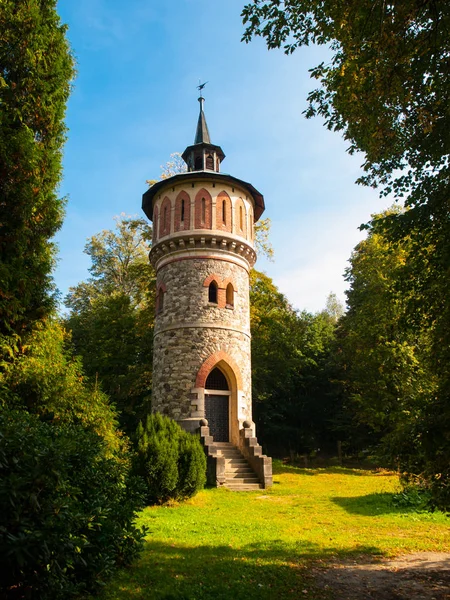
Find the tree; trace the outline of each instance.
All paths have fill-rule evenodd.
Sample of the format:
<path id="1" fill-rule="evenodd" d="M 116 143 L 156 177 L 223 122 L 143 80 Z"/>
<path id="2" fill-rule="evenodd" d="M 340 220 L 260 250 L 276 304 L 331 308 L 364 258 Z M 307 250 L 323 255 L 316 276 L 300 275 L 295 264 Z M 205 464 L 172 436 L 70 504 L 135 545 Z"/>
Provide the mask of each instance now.
<path id="1" fill-rule="evenodd" d="M 450 441 L 445 431 L 450 419 L 450 305 L 448 298 L 450 251 L 450 205 L 449 201 L 450 163 L 450 64 L 448 60 L 450 49 L 450 6 L 447 2 L 406 0 L 391 2 L 367 0 L 329 0 L 322 2 L 315 0 L 255 0 L 244 7 L 242 15 L 247 27 L 243 39 L 247 42 L 255 35 L 264 37 L 269 48 L 283 47 L 287 54 L 308 43 L 328 45 L 332 52 L 331 62 L 317 66 L 311 70 L 312 77 L 320 81 L 321 87 L 309 93 L 306 117 L 321 115 L 329 129 L 342 132 L 351 152 L 364 152 L 364 174 L 357 182 L 379 188 L 381 195 L 393 194 L 409 210 L 385 216 L 383 224 L 392 242 L 410 246 L 409 257 L 414 257 L 411 268 L 402 271 L 402 289 L 407 298 L 404 321 L 420 329 L 425 317 L 432 332 L 433 377 L 439 381 L 432 413 L 427 417 L 428 427 L 421 432 L 430 449 L 427 470 L 428 481 L 438 481 L 444 490 L 450 479 L 448 471 Z M 433 466 L 432 452 L 444 459 Z M 442 440 L 437 447 L 434 443 L 435 439 Z"/>
<path id="2" fill-rule="evenodd" d="M 155 287 L 155 273 L 148 260 L 151 237 L 151 227 L 142 219 L 123 216 L 116 218 L 116 230 L 104 231 L 88 240 L 84 251 L 91 257 L 92 263 L 90 270 L 92 278 L 70 289 L 65 303 L 71 310 L 67 323 L 72 332 L 74 351 L 82 357 L 86 374 L 97 381 L 118 408 L 120 423 L 128 434 L 133 435 L 138 422 L 147 411 L 146 406 L 150 403 Z"/>
<path id="3" fill-rule="evenodd" d="M 61 24 L 56 8 L 57 0 L 3 0 L 0 13 L 0 227 L 0 278 L 1 284 L 0 305 L 0 336 L 4 353 L 13 345 L 38 321 L 46 317 L 53 309 L 51 270 L 54 262 L 55 249 L 51 239 L 62 223 L 64 200 L 57 196 L 56 190 L 61 178 L 62 166 L 62 149 L 65 139 L 64 114 L 74 72 L 74 63 L 65 34 L 66 26 Z"/>
<path id="4" fill-rule="evenodd" d="M 334 336 L 335 323 L 325 312 L 314 315 L 304 312 L 299 313 L 295 311 L 266 274 L 251 270 L 250 281 L 252 351 L 252 392 L 254 404 L 254 416 L 260 440 L 275 455 L 299 452 L 309 452 L 319 448 L 334 451 L 336 438 L 333 428 L 333 419 L 339 408 L 334 396 L 328 370 L 329 355 Z"/>
<path id="5" fill-rule="evenodd" d="M 439 379 L 434 368 L 435 358 L 433 351 L 434 328 L 429 326 L 427 311 L 420 311 L 412 321 L 409 315 L 411 302 L 419 300 L 404 285 L 416 260 L 414 243 L 406 238 L 401 246 L 391 240 L 383 225 L 384 214 L 373 218 L 367 239 L 359 243 L 352 255 L 346 277 L 350 284 L 348 294 L 348 313 L 340 320 L 338 360 L 341 366 L 341 375 L 349 400 L 347 407 L 354 417 L 354 440 L 362 425 L 365 429 L 365 442 L 378 452 L 390 465 L 399 468 L 405 480 L 419 478 L 429 488 L 436 484 L 436 467 L 444 475 L 449 468 L 444 463 L 450 447 L 442 435 L 429 435 L 430 430 L 436 433 L 436 424 L 432 426 L 439 394 Z"/>
<path id="6" fill-rule="evenodd" d="M 359 150 L 365 153 L 364 169 L 367 173 L 363 181 L 373 186 L 383 185 L 387 194 L 392 191 L 401 198 L 409 192 L 408 205 L 420 207 L 425 203 L 442 204 L 446 199 L 439 194 L 448 187 L 449 166 L 447 158 L 450 143 L 448 102 L 450 89 L 448 85 L 450 40 L 448 34 L 450 22 L 450 7 L 445 3 L 432 1 L 400 0 L 388 3 L 380 1 L 360 0 L 319 2 L 314 0 L 255 0 L 243 8 L 243 21 L 248 24 L 243 39 L 248 42 L 254 34 L 264 37 L 269 48 L 283 47 L 287 54 L 308 43 L 329 44 L 333 53 L 330 64 L 322 63 L 311 70 L 311 76 L 321 82 L 321 88 L 310 93 L 307 116 L 322 115 L 329 129 L 341 131 L 350 143 L 350 153 Z"/>
<path id="7" fill-rule="evenodd" d="M 91 383 L 85 376 L 80 360 L 74 359 L 67 347 L 71 338 L 55 319 L 50 319 L 36 325 L 32 333 L 27 336 L 23 351 L 7 366 L 0 380 L 0 407 L 25 411 L 51 421 L 55 424 L 76 424 L 96 432 L 104 441 L 112 452 L 120 447 L 120 434 L 116 431 L 117 415 L 106 396 L 97 385 Z"/>

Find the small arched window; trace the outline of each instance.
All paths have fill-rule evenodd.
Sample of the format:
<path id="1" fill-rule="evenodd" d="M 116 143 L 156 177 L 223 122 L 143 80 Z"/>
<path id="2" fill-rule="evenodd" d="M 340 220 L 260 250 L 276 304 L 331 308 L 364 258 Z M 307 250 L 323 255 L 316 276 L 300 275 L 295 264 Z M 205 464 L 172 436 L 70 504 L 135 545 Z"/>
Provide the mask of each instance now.
<path id="1" fill-rule="evenodd" d="M 212 281 L 209 285 L 208 292 L 208 298 L 209 302 L 216 304 L 218 303 L 218 287 L 216 282 Z"/>
<path id="2" fill-rule="evenodd" d="M 202 160 L 202 156 L 198 156 L 195 158 L 194 169 L 195 170 L 202 170 L 202 165 L 203 167 Z"/>
<path id="3" fill-rule="evenodd" d="M 164 209 L 164 228 L 166 231 L 168 226 L 167 219 L 167 206 L 165 206 Z"/>
<path id="4" fill-rule="evenodd" d="M 160 287 L 157 294 L 156 299 L 156 314 L 158 314 L 162 312 L 164 308 L 164 297 L 165 293 L 164 288 Z"/>
<path id="5" fill-rule="evenodd" d="M 184 222 L 185 218 L 185 201 L 183 198 L 181 201 L 181 222 Z"/>
<path id="6" fill-rule="evenodd" d="M 226 306 L 229 307 L 233 307 L 234 305 L 234 290 L 233 286 L 230 282 L 227 286 L 226 291 Z"/>
<path id="7" fill-rule="evenodd" d="M 223 222 L 226 226 L 226 202 L 225 198 L 222 202 L 222 216 Z"/>
<path id="8" fill-rule="evenodd" d="M 240 225 L 240 229 L 243 230 L 243 209 L 242 204 L 239 208 L 239 213 Z"/>
<path id="9" fill-rule="evenodd" d="M 204 224 L 206 220 L 206 199 L 204 198 L 202 198 L 201 203 L 201 220 L 202 224 Z"/>
<path id="10" fill-rule="evenodd" d="M 214 170 L 214 160 L 212 155 L 208 155 L 206 158 L 206 169 L 210 170 Z"/>

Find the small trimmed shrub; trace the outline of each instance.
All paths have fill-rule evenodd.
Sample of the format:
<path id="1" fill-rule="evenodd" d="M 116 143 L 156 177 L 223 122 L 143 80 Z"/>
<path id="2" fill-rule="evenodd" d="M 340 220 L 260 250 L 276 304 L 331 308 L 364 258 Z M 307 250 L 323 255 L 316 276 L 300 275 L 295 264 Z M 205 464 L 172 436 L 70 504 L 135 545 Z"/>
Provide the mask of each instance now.
<path id="1" fill-rule="evenodd" d="M 11 598 L 29 597 L 44 600 L 58 600 L 86 591 L 93 591 L 111 575 L 116 565 L 129 563 L 139 552 L 143 535 L 134 525 L 135 511 L 142 506 L 143 495 L 142 484 L 135 478 L 129 478 L 129 457 L 123 452 L 112 457 L 104 441 L 97 434 L 78 425 L 43 422 L 37 416 L 21 411 L 1 411 L 0 416 L 0 580 L 0 597 Z"/>
<path id="2" fill-rule="evenodd" d="M 137 444 L 138 448 L 137 465 L 137 471 L 144 479 L 147 485 L 147 499 L 150 504 L 156 504 L 166 502 L 170 500 L 182 500 L 194 496 L 206 483 L 206 459 L 199 437 L 186 432 L 173 420 L 158 413 L 148 416 L 144 425 L 140 423 L 137 430 Z"/>

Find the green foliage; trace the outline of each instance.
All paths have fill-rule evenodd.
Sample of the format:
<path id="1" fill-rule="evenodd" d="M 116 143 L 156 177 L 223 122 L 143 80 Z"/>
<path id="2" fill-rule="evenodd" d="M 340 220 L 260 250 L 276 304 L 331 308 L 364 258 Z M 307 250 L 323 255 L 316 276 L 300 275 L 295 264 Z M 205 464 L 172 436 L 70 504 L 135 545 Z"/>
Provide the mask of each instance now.
<path id="1" fill-rule="evenodd" d="M 313 43 L 330 45 L 333 53 L 332 60 L 312 69 L 311 76 L 320 81 L 322 87 L 309 94 L 308 117 L 318 114 L 324 117 L 328 128 L 344 132 L 344 137 L 351 142 L 350 151 L 360 150 L 366 154 L 364 169 L 368 174 L 362 181 L 368 184 L 386 186 L 385 193 L 393 191 L 399 198 L 410 192 L 407 204 L 419 206 L 431 199 L 429 192 L 447 184 L 449 169 L 447 157 L 449 149 L 448 66 L 450 11 L 448 4 L 431 2 L 419 3 L 414 0 L 401 0 L 389 4 L 367 0 L 350 0 L 344 3 L 337 0 L 290 0 L 286 3 L 275 0 L 255 0 L 244 8 L 242 15 L 247 27 L 243 40 L 248 41 L 255 35 L 264 37 L 269 48 L 284 47 L 286 53 L 292 53 L 296 48 Z"/>
<path id="2" fill-rule="evenodd" d="M 153 337 L 155 273 L 148 260 L 151 236 L 151 229 L 144 220 L 123 216 L 116 219 L 116 231 L 104 231 L 88 240 L 85 251 L 92 259 L 91 278 L 71 289 L 65 304 L 72 310 L 66 324 L 71 329 L 74 352 L 82 357 L 85 372 L 90 378 L 95 378 L 117 407 L 121 426 L 130 436 L 135 432 L 137 422 L 147 413 L 151 392 L 151 373 Z"/>
<path id="3" fill-rule="evenodd" d="M 19 348 L 22 335 L 31 328 L 34 323 L 50 313 L 54 305 L 51 293 L 53 288 L 50 273 L 54 260 L 54 247 L 50 240 L 61 225 L 64 201 L 57 197 L 56 190 L 61 178 L 62 149 L 65 138 L 64 113 L 70 90 L 70 82 L 74 74 L 73 61 L 65 35 L 66 27 L 62 25 L 56 11 L 56 0 L 3 0 L 0 12 L 0 189 L 1 207 L 0 230 L 0 279 L 1 283 L 0 306 L 0 339 L 4 357 L 9 361 Z"/>
<path id="4" fill-rule="evenodd" d="M 66 348 L 69 337 L 62 327 L 55 320 L 49 320 L 37 325 L 34 331 L 26 337 L 22 351 L 0 376 L 0 402 L 3 407 L 20 409 L 42 416 L 48 416 L 61 423 L 78 423 L 93 430 L 104 439 L 112 450 L 117 449 L 121 443 L 119 434 L 116 430 L 116 414 L 104 393 L 96 386 L 89 383 L 83 373 L 80 361 L 73 358 Z"/>
<path id="5" fill-rule="evenodd" d="M 206 458 L 198 437 L 186 432 L 173 420 L 158 413 L 147 416 L 145 424 L 140 423 L 137 430 L 137 472 L 144 477 L 147 485 L 148 494 L 147 498 L 150 504 L 162 503 L 172 499 L 181 500 L 191 497 L 204 487 L 206 480 Z"/>
<path id="6" fill-rule="evenodd" d="M 139 483 L 129 477 L 129 457 L 122 452 L 111 456 L 102 439 L 97 435 L 78 426 L 45 422 L 23 411 L 15 412 L 3 410 L 0 414 L 0 552 L 2 559 L 0 570 L 0 591 L 8 597 L 35 597 L 44 600 L 57 600 L 97 587 L 109 577 L 116 565 L 129 563 L 138 554 L 142 533 L 134 525 L 135 510 L 141 505 L 142 493 Z"/>
<path id="7" fill-rule="evenodd" d="M 254 224 L 254 234 L 255 246 L 257 253 L 261 256 L 265 256 L 268 260 L 273 261 L 274 255 L 274 250 L 269 238 L 271 223 L 270 217 L 269 218 L 261 219 Z"/>
<path id="8" fill-rule="evenodd" d="M 417 2 L 413 0 L 400 0 L 390 3 L 359 0 L 321 2 L 317 0 L 255 0 L 244 7 L 242 15 L 247 27 L 243 40 L 248 41 L 255 35 L 264 37 L 269 48 L 284 47 L 286 54 L 308 43 L 328 44 L 333 53 L 331 60 L 312 69 L 311 74 L 322 86 L 309 94 L 306 116 L 321 115 L 329 129 L 342 132 L 350 144 L 349 152 L 362 151 L 365 157 L 364 174 L 357 182 L 379 188 L 381 195 L 393 194 L 409 210 L 387 214 L 382 225 L 390 243 L 408 249 L 409 265 L 397 271 L 397 289 L 402 291 L 392 305 L 395 313 L 400 305 L 399 343 L 381 328 L 375 361 L 384 365 L 380 379 L 381 391 L 373 416 L 379 420 L 383 411 L 388 413 L 395 402 L 395 394 L 400 390 L 400 404 L 408 393 L 414 406 L 422 392 L 416 388 L 420 379 L 429 389 L 427 402 L 422 402 L 422 415 L 415 407 L 405 415 L 412 438 L 419 441 L 416 457 L 410 451 L 404 465 L 410 475 L 415 476 L 419 467 L 437 496 L 439 505 L 448 508 L 450 439 L 447 432 L 450 419 L 450 306 L 448 299 L 450 252 L 449 186 L 450 177 L 450 85 L 448 56 L 450 49 L 450 5 L 446 2 Z M 416 350 L 413 331 L 423 338 L 426 323 L 429 329 L 431 366 L 424 361 L 431 377 L 427 383 L 420 373 L 423 363 Z M 403 436 L 393 435 L 393 443 L 406 458 Z M 371 374 L 375 381 L 379 371 L 373 363 Z M 382 348 L 387 359 L 380 363 Z M 387 407 L 380 407 L 387 396 Z"/>
<path id="9" fill-rule="evenodd" d="M 329 358 L 334 337 L 335 319 L 325 312 L 316 315 L 295 312 L 267 275 L 253 270 L 250 276 L 251 326 L 252 338 L 252 392 L 254 404 L 254 418 L 257 424 L 259 438 L 271 454 L 280 455 L 298 452 L 309 452 L 320 448 L 333 452 L 335 448 L 336 438 L 333 428 L 333 420 L 338 412 L 339 404 L 330 381 Z"/>
<path id="10" fill-rule="evenodd" d="M 348 295 L 348 313 L 340 320 L 339 349 L 340 376 L 348 397 L 347 409 L 354 414 L 355 432 L 361 424 L 367 427 L 366 445 L 379 445 L 378 452 L 385 462 L 400 470 L 404 483 L 418 483 L 432 493 L 433 504 L 447 511 L 450 507 L 449 480 L 450 438 L 449 434 L 450 412 L 442 394 L 443 386 L 442 370 L 435 347 L 436 322 L 430 322 L 431 307 L 422 307 L 416 290 L 411 289 L 409 279 L 419 260 L 413 235 L 399 243 L 393 240 L 383 224 L 386 216 L 380 215 L 372 221 L 368 238 L 357 246 L 352 256 L 347 276 L 351 286 Z M 422 277 L 427 279 L 429 273 L 423 272 Z M 416 310 L 411 314 L 411 306 L 416 306 Z M 432 253 L 432 246 L 428 245 L 428 252 Z"/>

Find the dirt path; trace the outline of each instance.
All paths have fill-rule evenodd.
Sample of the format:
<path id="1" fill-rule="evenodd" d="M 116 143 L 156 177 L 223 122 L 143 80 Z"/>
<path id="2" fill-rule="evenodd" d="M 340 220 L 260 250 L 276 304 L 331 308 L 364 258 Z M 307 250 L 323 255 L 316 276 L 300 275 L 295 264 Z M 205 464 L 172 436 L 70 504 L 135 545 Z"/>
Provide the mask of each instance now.
<path id="1" fill-rule="evenodd" d="M 314 573 L 317 586 L 329 591 L 333 600 L 363 600 L 367 599 L 386 600 L 450 600 L 450 554 L 445 553 L 423 552 L 403 556 L 392 559 L 382 559 L 366 556 L 362 556 L 354 560 L 336 562 L 326 569 L 316 569 Z"/>

